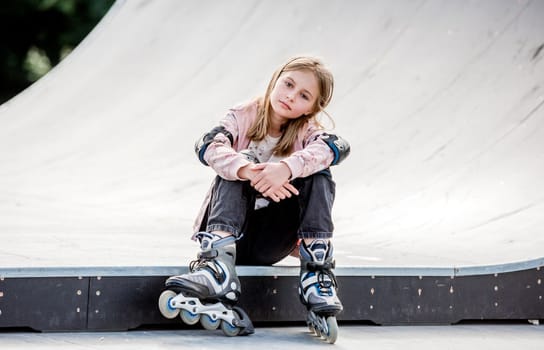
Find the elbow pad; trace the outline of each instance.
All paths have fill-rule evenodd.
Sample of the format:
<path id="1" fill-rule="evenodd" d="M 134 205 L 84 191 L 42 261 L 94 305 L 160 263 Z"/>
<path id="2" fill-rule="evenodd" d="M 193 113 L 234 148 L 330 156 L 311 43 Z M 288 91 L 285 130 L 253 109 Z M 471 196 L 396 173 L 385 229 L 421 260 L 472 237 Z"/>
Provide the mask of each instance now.
<path id="1" fill-rule="evenodd" d="M 332 161 L 331 165 L 337 165 L 341 163 L 350 153 L 350 144 L 344 139 L 336 135 L 332 134 L 325 133 L 319 136 L 331 149 L 333 151 L 334 157 L 333 161 Z"/>
<path id="2" fill-rule="evenodd" d="M 210 131 L 206 133 L 200 138 L 196 141 L 194 149 L 197 156 L 200 162 L 208 167 L 208 163 L 204 159 L 204 155 L 208 147 L 213 141 L 215 137 L 219 134 L 223 134 L 228 138 L 232 146 L 233 142 L 233 137 L 231 133 L 227 129 L 222 126 L 217 126 Z"/>

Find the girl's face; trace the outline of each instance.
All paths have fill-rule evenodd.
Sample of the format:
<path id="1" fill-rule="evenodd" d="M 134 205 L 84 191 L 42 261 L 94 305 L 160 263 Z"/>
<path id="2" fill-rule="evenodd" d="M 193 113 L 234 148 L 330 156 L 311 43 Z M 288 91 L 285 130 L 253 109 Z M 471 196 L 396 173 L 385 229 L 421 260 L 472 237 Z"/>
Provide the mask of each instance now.
<path id="1" fill-rule="evenodd" d="M 314 106 L 318 97 L 319 91 L 317 78 L 310 70 L 300 70 L 298 71 L 291 71 L 283 72 L 278 79 L 270 95 L 270 101 L 273 112 L 273 116 L 285 122 L 289 119 L 295 119 L 307 114 L 311 114 L 314 110 Z"/>

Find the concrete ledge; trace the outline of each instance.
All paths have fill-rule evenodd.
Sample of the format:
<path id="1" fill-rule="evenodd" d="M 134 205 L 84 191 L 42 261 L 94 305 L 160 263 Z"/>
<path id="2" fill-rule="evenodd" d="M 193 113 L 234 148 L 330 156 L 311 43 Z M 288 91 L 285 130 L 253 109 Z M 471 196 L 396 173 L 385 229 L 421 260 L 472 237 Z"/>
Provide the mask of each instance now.
<path id="1" fill-rule="evenodd" d="M 505 273 L 523 270 L 544 268 L 544 257 L 526 261 L 492 265 L 451 267 L 376 267 L 352 266 L 342 266 L 335 268 L 336 276 L 448 276 L 452 277 L 471 276 Z M 132 276 L 169 276 L 188 272 L 188 267 L 171 266 L 89 266 L 87 267 L 42 267 L 0 268 L 0 278 L 62 277 L 94 277 L 99 276 L 103 277 Z M 299 272 L 299 266 L 237 266 L 239 276 L 297 276 Z"/>

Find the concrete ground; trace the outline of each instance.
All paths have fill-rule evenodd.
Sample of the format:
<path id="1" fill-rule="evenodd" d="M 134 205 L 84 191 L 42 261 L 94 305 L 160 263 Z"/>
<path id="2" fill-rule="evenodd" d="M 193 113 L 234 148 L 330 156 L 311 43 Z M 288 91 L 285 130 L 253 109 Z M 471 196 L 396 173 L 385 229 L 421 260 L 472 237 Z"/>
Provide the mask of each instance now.
<path id="1" fill-rule="evenodd" d="M 108 349 L 121 350 L 144 349 L 189 349 L 212 350 L 229 349 L 252 350 L 259 348 L 271 350 L 330 348 L 330 345 L 306 331 L 305 326 L 287 327 L 257 328 L 255 334 L 247 337 L 226 338 L 220 331 L 213 332 L 202 330 L 165 330 L 97 333 L 0 333 L 1 349 Z M 469 325 L 447 326 L 397 326 L 393 327 L 348 325 L 341 326 L 339 337 L 333 349 L 347 349 L 414 350 L 429 349 L 462 350 L 479 349 L 509 350 L 513 349 L 540 350 L 544 343 L 544 327 L 528 325 Z"/>

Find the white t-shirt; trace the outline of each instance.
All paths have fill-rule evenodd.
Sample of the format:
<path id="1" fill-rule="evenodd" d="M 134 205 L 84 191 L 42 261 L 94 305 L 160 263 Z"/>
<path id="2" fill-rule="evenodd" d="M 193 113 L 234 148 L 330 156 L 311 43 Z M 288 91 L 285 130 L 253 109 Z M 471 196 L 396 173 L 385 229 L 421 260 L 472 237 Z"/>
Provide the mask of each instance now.
<path id="1" fill-rule="evenodd" d="M 260 163 L 269 162 L 272 156 L 273 150 L 279 141 L 281 137 L 274 137 L 267 135 L 263 140 L 259 141 L 251 141 L 248 147 L 249 150 L 253 152 L 253 153 L 257 158 Z"/>

